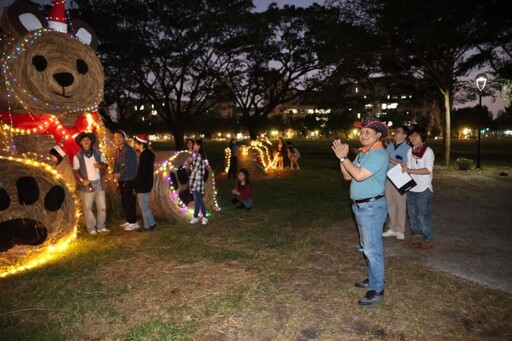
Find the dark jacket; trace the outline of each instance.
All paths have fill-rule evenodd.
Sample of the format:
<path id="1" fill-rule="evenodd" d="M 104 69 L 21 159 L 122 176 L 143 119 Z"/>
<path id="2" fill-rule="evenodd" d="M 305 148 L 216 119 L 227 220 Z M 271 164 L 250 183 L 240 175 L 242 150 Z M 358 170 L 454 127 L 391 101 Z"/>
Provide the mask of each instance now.
<path id="1" fill-rule="evenodd" d="M 155 156 L 153 152 L 149 149 L 145 149 L 140 155 L 136 176 L 134 181 L 135 183 L 135 193 L 147 193 L 151 192 L 153 186 L 153 182 L 154 164 Z"/>
<path id="2" fill-rule="evenodd" d="M 119 181 L 133 181 L 136 175 L 137 159 L 136 152 L 132 147 L 125 143 L 121 148 L 117 148 L 116 152 L 114 168 L 113 173 L 119 173 Z"/>

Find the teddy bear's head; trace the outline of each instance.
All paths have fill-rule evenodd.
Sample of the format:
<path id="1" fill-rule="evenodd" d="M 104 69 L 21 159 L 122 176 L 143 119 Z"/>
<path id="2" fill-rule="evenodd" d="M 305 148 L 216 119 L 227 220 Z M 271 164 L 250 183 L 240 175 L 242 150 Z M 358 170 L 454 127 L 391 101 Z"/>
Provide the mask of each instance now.
<path id="1" fill-rule="evenodd" d="M 57 115 L 95 110 L 102 99 L 104 78 L 102 65 L 95 53 L 97 38 L 92 29 L 85 23 L 76 19 L 71 21 L 67 30 L 67 22 L 62 31 L 49 27 L 49 22 L 35 6 L 27 2 L 16 2 L 4 10 L 0 27 L 0 50 L 1 54 L 0 107 L 15 112 L 25 112 Z"/>

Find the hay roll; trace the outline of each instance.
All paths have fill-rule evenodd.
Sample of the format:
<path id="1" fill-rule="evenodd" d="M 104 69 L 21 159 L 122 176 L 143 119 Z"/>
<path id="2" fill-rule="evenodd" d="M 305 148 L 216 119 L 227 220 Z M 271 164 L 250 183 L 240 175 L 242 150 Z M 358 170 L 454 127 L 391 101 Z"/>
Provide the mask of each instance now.
<path id="1" fill-rule="evenodd" d="M 171 218 L 182 221 L 190 219 L 193 214 L 194 206 L 194 202 L 190 201 L 187 206 L 180 198 L 180 192 L 188 187 L 188 184 L 177 181 L 178 177 L 177 173 L 179 168 L 185 165 L 186 161 L 191 158 L 191 154 L 187 151 L 176 152 L 155 171 L 154 187 L 150 197 L 152 209 L 156 217 L 165 218 Z M 208 178 L 205 185 L 204 201 L 208 211 L 216 211 L 220 210 L 217 202 L 216 193 L 215 179 L 213 171 L 209 171 Z"/>
<path id="2" fill-rule="evenodd" d="M 0 172 L 2 176 L 0 184 L 0 277 L 40 265 L 62 252 L 76 236 L 79 212 L 76 205 L 77 199 L 53 169 L 44 163 L 38 163 L 30 160 L 0 157 Z"/>

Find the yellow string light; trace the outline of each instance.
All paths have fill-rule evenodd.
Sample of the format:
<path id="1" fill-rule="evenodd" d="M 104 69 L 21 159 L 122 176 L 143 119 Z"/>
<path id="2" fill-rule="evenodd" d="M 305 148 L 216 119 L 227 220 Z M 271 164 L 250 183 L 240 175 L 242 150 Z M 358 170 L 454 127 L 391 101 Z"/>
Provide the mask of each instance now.
<path id="1" fill-rule="evenodd" d="M 70 192 L 73 198 L 75 206 L 73 229 L 69 234 L 59 239 L 56 243 L 46 246 L 41 253 L 39 253 L 26 261 L 23 265 L 15 265 L 4 268 L 0 268 L 0 278 L 15 274 L 20 272 L 40 266 L 55 258 L 60 254 L 64 253 L 74 239 L 76 239 L 78 228 L 78 220 L 80 216 L 78 197 L 75 194 Z M 22 159 L 9 156 L 8 157 L 0 156 L 0 160 L 6 160 L 18 162 L 28 166 L 43 169 L 52 175 L 55 182 L 63 180 L 57 171 L 47 164 L 42 162 L 38 162 L 30 159 Z"/>

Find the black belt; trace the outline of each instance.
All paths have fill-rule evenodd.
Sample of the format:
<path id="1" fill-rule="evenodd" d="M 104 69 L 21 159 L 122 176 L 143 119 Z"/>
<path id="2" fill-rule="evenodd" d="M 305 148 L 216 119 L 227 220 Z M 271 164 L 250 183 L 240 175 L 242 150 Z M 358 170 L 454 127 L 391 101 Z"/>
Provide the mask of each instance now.
<path id="1" fill-rule="evenodd" d="M 384 197 L 384 195 L 379 195 L 374 197 L 362 199 L 356 200 L 352 200 L 353 205 L 354 204 L 359 204 L 374 201 Z"/>

